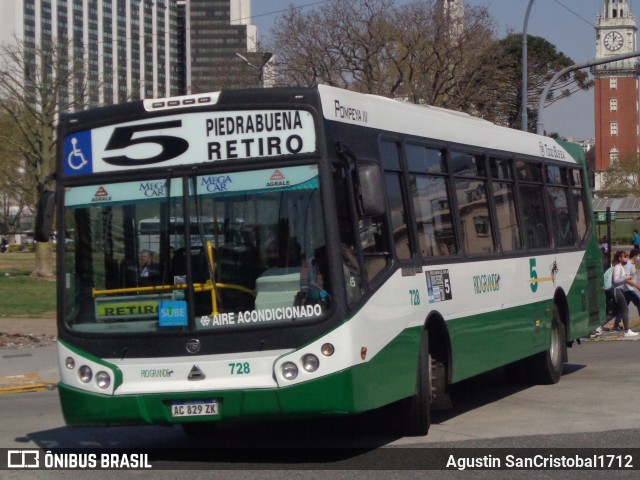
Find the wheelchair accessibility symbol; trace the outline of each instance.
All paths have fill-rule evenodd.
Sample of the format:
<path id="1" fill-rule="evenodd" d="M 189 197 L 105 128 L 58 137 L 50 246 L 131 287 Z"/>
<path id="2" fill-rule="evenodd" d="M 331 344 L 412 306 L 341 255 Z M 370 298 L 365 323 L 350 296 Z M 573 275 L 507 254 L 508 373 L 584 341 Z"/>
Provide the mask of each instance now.
<path id="1" fill-rule="evenodd" d="M 88 162 L 85 158 L 81 150 L 77 148 L 78 141 L 76 137 L 71 138 L 72 150 L 68 155 L 67 160 L 68 166 L 74 170 L 78 170 L 88 164 Z"/>
<path id="2" fill-rule="evenodd" d="M 92 148 L 90 131 L 81 131 L 73 134 L 66 138 L 64 145 L 64 166 L 65 174 L 70 175 L 86 174 L 91 173 L 93 169 L 91 156 Z"/>

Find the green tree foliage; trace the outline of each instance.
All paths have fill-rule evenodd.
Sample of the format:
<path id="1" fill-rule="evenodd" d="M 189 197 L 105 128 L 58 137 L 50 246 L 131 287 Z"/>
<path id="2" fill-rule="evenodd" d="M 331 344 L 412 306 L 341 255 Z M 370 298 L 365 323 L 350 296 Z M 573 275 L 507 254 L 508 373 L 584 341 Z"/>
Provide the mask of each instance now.
<path id="1" fill-rule="evenodd" d="M 486 90 L 486 101 L 483 110 L 485 118 L 513 128 L 521 128 L 522 78 L 522 34 L 511 34 L 497 42 L 496 48 L 483 60 L 487 63 L 495 66 L 495 70 L 490 72 L 492 79 L 484 83 L 495 87 Z M 575 63 L 571 58 L 558 51 L 555 46 L 543 38 L 527 35 L 527 43 L 528 59 L 527 105 L 528 131 L 536 131 L 537 110 L 540 94 L 551 78 L 559 71 Z M 580 90 L 588 90 L 593 84 L 585 70 L 579 70 L 567 74 L 559 79 L 550 90 L 549 95 L 545 102 L 547 106 Z"/>
<path id="2" fill-rule="evenodd" d="M 609 198 L 636 197 L 640 197 L 640 154 L 624 155 L 616 162 L 612 162 L 603 173 L 602 188 L 599 193 L 603 196 Z"/>

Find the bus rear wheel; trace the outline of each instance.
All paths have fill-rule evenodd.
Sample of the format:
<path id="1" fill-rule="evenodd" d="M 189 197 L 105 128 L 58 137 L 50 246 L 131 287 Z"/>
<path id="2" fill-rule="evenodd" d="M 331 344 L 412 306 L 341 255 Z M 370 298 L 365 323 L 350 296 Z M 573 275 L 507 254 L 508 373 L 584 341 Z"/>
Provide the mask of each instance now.
<path id="1" fill-rule="evenodd" d="M 418 363 L 416 385 L 416 391 L 414 395 L 401 402 L 401 406 L 403 415 L 403 431 L 405 435 L 412 436 L 423 436 L 428 433 L 430 425 L 431 395 L 432 376 L 431 361 L 429 353 L 427 331 L 422 334 Z"/>
<path id="2" fill-rule="evenodd" d="M 566 347 L 565 332 L 559 310 L 554 303 L 553 312 L 553 316 L 551 326 L 551 336 L 549 349 L 539 353 L 531 357 L 528 365 L 531 379 L 538 384 L 553 384 L 558 383 L 562 375 L 563 367 L 564 350 Z"/>

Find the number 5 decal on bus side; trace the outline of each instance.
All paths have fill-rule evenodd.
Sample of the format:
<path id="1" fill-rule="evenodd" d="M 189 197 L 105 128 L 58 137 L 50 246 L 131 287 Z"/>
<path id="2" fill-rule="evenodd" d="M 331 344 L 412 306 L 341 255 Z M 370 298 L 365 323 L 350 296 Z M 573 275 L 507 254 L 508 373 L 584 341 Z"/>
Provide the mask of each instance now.
<path id="1" fill-rule="evenodd" d="M 136 133 L 154 130 L 159 130 L 175 128 L 180 128 L 183 123 L 179 120 L 169 121 L 119 127 L 115 128 L 104 151 L 124 149 L 133 145 L 150 144 L 149 149 L 153 153 L 157 152 L 157 147 L 152 145 L 156 145 L 161 147 L 160 153 L 149 157 L 137 158 L 132 158 L 125 155 L 121 155 L 108 157 L 102 157 L 104 161 L 110 164 L 120 166 L 142 165 L 153 164 L 173 159 L 181 155 L 187 151 L 189 147 L 188 141 L 180 137 L 165 135 L 153 135 L 134 138 Z"/>
<path id="2" fill-rule="evenodd" d="M 530 287 L 532 292 L 534 293 L 537 291 L 538 285 L 537 280 L 538 278 L 537 273 L 535 269 L 536 265 L 536 259 L 531 257 L 529 261 L 530 265 Z"/>

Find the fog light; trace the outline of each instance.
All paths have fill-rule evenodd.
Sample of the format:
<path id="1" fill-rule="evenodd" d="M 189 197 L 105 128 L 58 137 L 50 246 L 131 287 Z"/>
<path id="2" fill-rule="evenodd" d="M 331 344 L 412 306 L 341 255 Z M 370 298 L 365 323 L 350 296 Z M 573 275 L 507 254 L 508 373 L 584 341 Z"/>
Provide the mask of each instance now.
<path id="1" fill-rule="evenodd" d="M 302 365 L 304 369 L 308 372 L 315 372 L 319 367 L 319 361 L 318 357 L 312 354 L 305 354 L 302 359 Z"/>
<path id="2" fill-rule="evenodd" d="M 110 376 L 107 372 L 103 371 L 101 371 L 96 374 L 96 383 L 99 388 L 105 389 L 109 387 L 111 382 Z"/>
<path id="3" fill-rule="evenodd" d="M 298 369 L 296 365 L 294 363 L 290 362 L 285 362 L 281 367 L 281 371 L 284 378 L 288 380 L 293 380 L 297 377 L 298 373 Z"/>
<path id="4" fill-rule="evenodd" d="M 330 343 L 326 343 L 322 345 L 321 350 L 322 354 L 327 357 L 332 356 L 335 350 L 333 345 Z"/>
<path id="5" fill-rule="evenodd" d="M 67 357 L 65 360 L 65 367 L 68 369 L 73 370 L 75 367 L 75 360 L 71 357 Z"/>
<path id="6" fill-rule="evenodd" d="M 84 383 L 89 383 L 91 380 L 93 376 L 92 369 L 88 366 L 84 365 L 79 368 L 79 369 L 78 373 L 80 381 Z"/>

